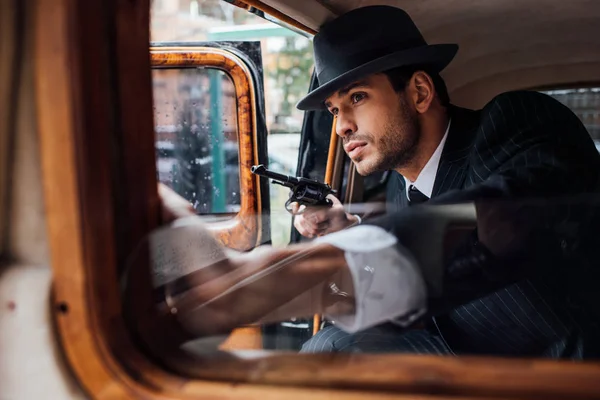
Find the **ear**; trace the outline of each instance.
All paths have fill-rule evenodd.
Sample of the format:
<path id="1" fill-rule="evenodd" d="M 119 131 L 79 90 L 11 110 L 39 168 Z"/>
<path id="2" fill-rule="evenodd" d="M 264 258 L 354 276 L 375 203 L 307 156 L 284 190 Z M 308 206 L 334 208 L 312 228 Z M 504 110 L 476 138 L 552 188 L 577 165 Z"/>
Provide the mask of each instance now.
<path id="1" fill-rule="evenodd" d="M 411 88 L 412 98 L 416 111 L 422 114 L 428 111 L 435 97 L 435 86 L 430 76 L 425 71 L 417 71 L 412 76 L 409 84 Z"/>

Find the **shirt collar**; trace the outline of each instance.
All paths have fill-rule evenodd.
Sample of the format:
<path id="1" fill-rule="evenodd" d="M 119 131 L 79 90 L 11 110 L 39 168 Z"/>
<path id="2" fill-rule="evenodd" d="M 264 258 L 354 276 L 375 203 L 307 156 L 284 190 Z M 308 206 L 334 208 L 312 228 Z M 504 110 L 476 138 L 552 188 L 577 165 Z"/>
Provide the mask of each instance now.
<path id="1" fill-rule="evenodd" d="M 438 146 L 414 182 L 412 182 L 405 177 L 404 178 L 406 184 L 405 189 L 408 198 L 408 192 L 410 185 L 412 185 L 429 198 L 431 197 L 436 176 L 442 153 L 448 134 L 450 128 L 451 120 L 449 120 L 445 133 Z"/>

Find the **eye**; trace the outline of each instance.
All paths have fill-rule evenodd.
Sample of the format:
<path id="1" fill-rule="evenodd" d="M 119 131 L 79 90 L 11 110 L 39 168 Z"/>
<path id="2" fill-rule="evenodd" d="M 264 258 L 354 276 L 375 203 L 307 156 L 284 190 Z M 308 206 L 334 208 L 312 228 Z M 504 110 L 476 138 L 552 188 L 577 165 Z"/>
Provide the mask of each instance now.
<path id="1" fill-rule="evenodd" d="M 358 92 L 351 95 L 351 100 L 352 104 L 355 104 L 359 102 L 365 98 L 366 96 L 366 94 L 362 92 Z"/>
<path id="2" fill-rule="evenodd" d="M 331 108 L 333 109 L 329 109 L 329 111 L 333 116 L 334 114 L 334 116 L 338 114 L 338 109 L 336 108 Z"/>

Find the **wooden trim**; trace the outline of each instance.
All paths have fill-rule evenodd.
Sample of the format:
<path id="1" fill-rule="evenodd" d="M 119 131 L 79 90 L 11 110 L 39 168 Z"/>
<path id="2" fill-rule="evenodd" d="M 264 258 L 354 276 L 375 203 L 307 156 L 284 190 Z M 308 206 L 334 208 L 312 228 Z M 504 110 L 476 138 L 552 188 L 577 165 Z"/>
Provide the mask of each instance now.
<path id="1" fill-rule="evenodd" d="M 303 24 L 288 16 L 284 14 L 278 10 L 258 0 L 236 0 L 233 4 L 239 7 L 247 10 L 250 6 L 262 11 L 278 19 L 283 22 L 295 27 L 312 35 L 315 35 L 317 32 Z M 242 6 L 245 2 L 246 7 Z"/>
<path id="2" fill-rule="evenodd" d="M 208 228 L 215 234 L 219 241 L 228 247 L 238 250 L 249 250 L 260 244 L 261 222 L 261 194 L 259 178 L 250 172 L 252 165 L 258 164 L 258 158 L 256 122 L 256 92 L 249 69 L 239 57 L 217 48 L 199 47 L 152 47 L 150 51 L 152 68 L 182 68 L 194 66 L 211 67 L 225 72 L 232 80 L 234 84 L 237 108 L 237 129 L 239 160 L 240 189 L 239 189 L 241 205 L 239 213 L 229 220 L 206 224 Z M 219 348 L 223 350 L 246 349 L 262 349 L 262 336 L 260 327 L 251 326 L 234 330 Z"/>
<path id="3" fill-rule="evenodd" d="M 347 205 L 349 213 L 353 214 L 352 208 L 352 204 L 362 200 L 364 193 L 364 177 L 357 172 L 355 164 L 351 162 L 348 174 L 347 187 L 345 195 L 344 203 Z"/>
<path id="4" fill-rule="evenodd" d="M 333 186 L 333 181 L 335 165 L 335 157 L 339 138 L 336 132 L 337 117 L 334 115 L 330 137 L 330 141 L 328 153 L 328 159 L 326 168 L 325 179 L 325 183 Z"/>
<path id="5" fill-rule="evenodd" d="M 334 173 L 336 162 L 336 155 L 338 144 L 339 138 L 336 132 L 336 116 L 334 116 L 330 136 L 330 140 L 328 154 L 328 158 L 326 167 L 325 176 L 324 182 L 334 187 Z M 322 321 L 321 315 L 315 314 L 313 317 L 313 327 L 312 334 L 315 335 L 320 329 Z"/>
<path id="6" fill-rule="evenodd" d="M 82 125 L 86 109 L 83 97 L 81 47 L 74 44 L 78 8 L 69 0 L 39 0 L 35 16 L 36 38 L 36 68 L 35 73 L 42 170 L 54 286 L 53 307 L 62 341 L 62 346 L 71 365 L 86 390 L 91 394 L 106 393 L 122 396 L 126 395 L 126 387 L 114 384 L 114 357 L 105 358 L 106 342 L 98 332 L 97 321 L 89 310 L 97 306 L 93 299 L 93 289 L 90 285 L 91 271 L 86 266 L 91 261 L 86 246 L 90 244 L 86 239 L 90 226 L 85 224 L 85 216 L 82 208 L 84 199 L 81 191 L 78 170 L 82 155 L 78 154 L 78 142 L 84 129 Z M 114 278 L 114 247 L 110 244 L 106 249 L 108 279 Z M 107 224 L 97 236 L 102 236 L 112 229 L 110 216 Z M 90 2 L 91 9 L 98 10 L 98 2 Z"/>
<path id="7" fill-rule="evenodd" d="M 334 153 L 333 153 L 335 158 L 333 164 L 332 184 L 331 186 L 335 189 L 339 191 L 342 189 L 342 185 L 343 177 L 345 166 L 345 159 L 346 155 L 343 148 L 343 142 L 337 139 L 337 147 Z"/>
<path id="8" fill-rule="evenodd" d="M 251 166 L 258 164 L 258 152 L 255 144 L 257 140 L 255 106 L 256 102 L 255 89 L 250 72 L 242 60 L 232 54 L 220 49 L 203 47 L 155 47 L 150 50 L 152 68 L 178 68 L 194 66 L 203 66 L 215 68 L 223 71 L 229 75 L 233 82 L 235 89 L 237 105 L 237 131 L 239 151 L 240 195 L 241 206 L 239 213 L 232 219 L 208 224 L 208 228 L 215 233 L 218 239 L 226 246 L 238 250 L 248 250 L 254 248 L 260 241 L 261 220 L 260 216 L 261 204 L 261 195 L 259 178 L 250 172 Z"/>
<path id="9" fill-rule="evenodd" d="M 462 357 L 388 354 L 384 355 L 364 354 L 339 354 L 283 355 L 251 360 L 240 360 L 225 356 L 207 360 L 173 360 L 168 364 L 185 374 L 211 380 L 279 385 L 292 385 L 351 390 L 369 390 L 373 393 L 384 392 L 402 395 L 459 396 L 482 398 L 543 399 L 600 399 L 600 364 L 596 363 L 531 359 L 517 359 L 482 357 Z"/>
<path id="10" fill-rule="evenodd" d="M 19 9 L 25 7 L 16 1 L 5 1 L 0 4 L 0 61 L 0 106 L 0 154 L 0 260 L 11 256 L 5 254 L 9 249 L 10 199 L 9 201 L 11 176 L 14 150 L 14 142 L 17 114 L 19 88 L 21 83 L 20 74 L 22 67 L 20 56 L 22 52 L 21 46 L 25 32 L 19 31 L 23 24 L 19 17 Z"/>

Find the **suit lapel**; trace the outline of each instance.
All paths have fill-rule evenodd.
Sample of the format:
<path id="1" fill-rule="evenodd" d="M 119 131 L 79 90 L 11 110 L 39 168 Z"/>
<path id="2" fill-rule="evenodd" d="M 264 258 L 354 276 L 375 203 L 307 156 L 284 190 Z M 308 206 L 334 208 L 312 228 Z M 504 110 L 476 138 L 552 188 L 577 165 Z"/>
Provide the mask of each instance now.
<path id="1" fill-rule="evenodd" d="M 465 179 L 465 175 L 468 165 L 467 166 L 468 155 L 479 124 L 479 112 L 451 106 L 449 110 L 451 119 L 450 129 L 448 135 L 438 168 L 432 194 L 432 197 L 442 194 L 450 190 L 462 188 Z"/>
<path id="2" fill-rule="evenodd" d="M 408 206 L 408 200 L 405 193 L 405 180 L 400 174 L 395 171 L 390 171 L 390 176 L 388 177 L 387 190 L 387 196 L 388 202 L 387 208 L 388 212 L 395 212 L 400 210 L 403 208 Z"/>

